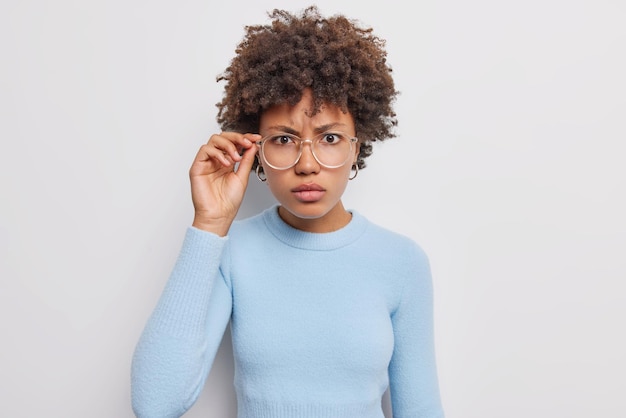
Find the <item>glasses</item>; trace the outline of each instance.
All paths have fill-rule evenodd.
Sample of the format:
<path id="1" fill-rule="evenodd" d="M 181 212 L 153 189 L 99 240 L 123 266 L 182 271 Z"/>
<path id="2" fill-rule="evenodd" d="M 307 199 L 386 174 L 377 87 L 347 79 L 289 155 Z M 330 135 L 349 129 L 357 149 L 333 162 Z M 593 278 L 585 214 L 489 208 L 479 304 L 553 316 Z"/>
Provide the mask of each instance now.
<path id="1" fill-rule="evenodd" d="M 261 154 L 265 163 L 271 167 L 278 170 L 283 170 L 288 169 L 296 165 L 302 154 L 304 144 L 309 142 L 312 154 L 319 164 L 327 168 L 337 168 L 342 166 L 351 158 L 353 151 L 353 145 L 359 140 L 355 137 L 352 137 L 344 133 L 338 132 L 325 132 L 315 136 L 310 139 L 302 139 L 293 134 L 281 132 L 268 135 L 256 144 L 260 146 Z"/>

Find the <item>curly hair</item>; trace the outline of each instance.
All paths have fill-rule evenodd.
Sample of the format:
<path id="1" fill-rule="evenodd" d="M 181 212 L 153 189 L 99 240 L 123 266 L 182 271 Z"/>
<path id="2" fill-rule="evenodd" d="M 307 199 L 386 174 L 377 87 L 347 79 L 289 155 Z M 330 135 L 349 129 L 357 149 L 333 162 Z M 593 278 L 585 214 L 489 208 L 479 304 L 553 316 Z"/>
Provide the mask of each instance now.
<path id="1" fill-rule="evenodd" d="M 371 28 L 362 27 L 355 21 L 340 14 L 324 19 L 316 6 L 310 6 L 297 15 L 276 8 L 269 14 L 272 24 L 245 26 L 245 36 L 236 49 L 236 54 L 226 69 L 216 80 L 226 82 L 222 100 L 216 104 L 218 108 L 217 122 L 224 131 L 258 132 L 260 117 L 263 111 L 274 105 L 286 103 L 293 105 L 299 102 L 305 89 L 310 88 L 313 95 L 313 114 L 317 113 L 323 104 L 334 105 L 353 116 L 361 147 L 357 162 L 359 168 L 365 168 L 365 159 L 372 154 L 372 143 L 397 136 L 394 131 L 397 121 L 393 106 L 397 94 L 391 74 L 392 70 L 388 64 L 384 40 L 374 35 Z"/>

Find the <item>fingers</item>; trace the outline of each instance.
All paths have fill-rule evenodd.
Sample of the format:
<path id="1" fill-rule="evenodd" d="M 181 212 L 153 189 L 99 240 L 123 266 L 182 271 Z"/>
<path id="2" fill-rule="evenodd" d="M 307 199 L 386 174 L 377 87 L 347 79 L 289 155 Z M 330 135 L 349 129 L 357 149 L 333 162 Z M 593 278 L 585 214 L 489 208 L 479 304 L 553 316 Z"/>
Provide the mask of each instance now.
<path id="1" fill-rule="evenodd" d="M 212 136 L 208 144 L 212 143 L 215 149 L 219 149 L 222 153 L 224 160 L 228 160 L 229 163 L 241 161 L 242 152 L 255 146 L 253 141 L 260 139 L 260 136 L 253 134 L 243 134 L 228 132 Z"/>
<path id="2" fill-rule="evenodd" d="M 254 146 L 244 151 L 238 167 L 237 174 L 244 183 L 246 182 L 253 165 L 257 151 L 257 147 L 255 144 Z"/>
<path id="3" fill-rule="evenodd" d="M 261 139 L 261 136 L 257 134 L 242 134 L 234 132 L 222 132 L 224 133 L 212 135 L 207 143 L 201 147 L 196 156 L 192 169 L 197 166 L 207 162 L 217 163 L 214 168 L 218 169 L 221 167 L 230 167 L 237 163 L 242 161 L 243 155 L 252 152 L 252 157 L 256 153 L 257 147 L 255 142 Z"/>

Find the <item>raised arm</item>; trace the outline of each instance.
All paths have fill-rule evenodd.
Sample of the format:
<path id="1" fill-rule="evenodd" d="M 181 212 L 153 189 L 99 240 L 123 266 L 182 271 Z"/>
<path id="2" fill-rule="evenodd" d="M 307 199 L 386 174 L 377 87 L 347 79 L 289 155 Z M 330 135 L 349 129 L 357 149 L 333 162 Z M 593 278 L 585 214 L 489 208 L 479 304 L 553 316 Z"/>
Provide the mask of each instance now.
<path id="1" fill-rule="evenodd" d="M 227 279 L 221 275 L 220 266 L 227 250 L 227 234 L 242 202 L 257 149 L 254 141 L 259 139 L 258 135 L 226 132 L 211 137 L 199 150 L 189 171 L 193 203 L 195 212 L 193 224 L 187 231 L 180 254 L 161 296 L 142 333 L 134 353 L 131 372 L 131 390 L 133 410 L 138 417 L 145 418 L 179 417 L 193 405 L 203 387 L 231 314 L 232 298 Z"/>

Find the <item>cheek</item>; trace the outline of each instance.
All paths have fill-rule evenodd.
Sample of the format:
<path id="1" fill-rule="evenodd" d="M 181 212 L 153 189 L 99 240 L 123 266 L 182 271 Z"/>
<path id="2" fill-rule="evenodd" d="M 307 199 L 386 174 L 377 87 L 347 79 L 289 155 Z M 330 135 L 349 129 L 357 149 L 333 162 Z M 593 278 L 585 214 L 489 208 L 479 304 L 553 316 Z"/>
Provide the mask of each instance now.
<path id="1" fill-rule="evenodd" d="M 275 170 L 264 168 L 267 179 L 267 184 L 270 190 L 273 194 L 277 196 L 284 192 L 287 187 L 285 177 L 282 172 L 274 171 Z"/>
<path id="2" fill-rule="evenodd" d="M 350 164 L 346 164 L 345 167 L 342 167 L 341 172 L 341 178 L 342 182 L 344 179 L 347 183 L 352 167 L 353 163 L 351 162 Z"/>

